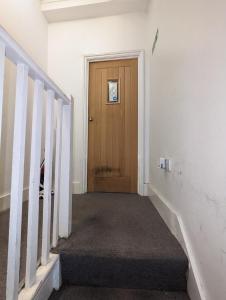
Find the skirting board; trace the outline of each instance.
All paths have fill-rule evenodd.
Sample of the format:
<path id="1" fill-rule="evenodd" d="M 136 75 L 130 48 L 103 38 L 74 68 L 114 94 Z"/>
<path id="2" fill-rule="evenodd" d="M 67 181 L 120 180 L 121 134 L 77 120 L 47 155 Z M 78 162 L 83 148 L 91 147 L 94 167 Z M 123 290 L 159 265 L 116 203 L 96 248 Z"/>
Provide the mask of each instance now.
<path id="1" fill-rule="evenodd" d="M 75 194 L 83 194 L 84 193 L 82 185 L 80 182 L 73 182 L 72 185 L 72 193 Z"/>
<path id="2" fill-rule="evenodd" d="M 187 233 L 183 221 L 181 217 L 173 208 L 170 204 L 158 191 L 153 185 L 149 184 L 149 197 L 151 201 L 156 208 L 168 227 L 172 233 L 177 239 L 186 253 L 189 260 L 188 288 L 188 293 L 191 300 L 207 300 L 206 294 L 204 290 L 202 280 L 195 260 L 195 256 Z"/>
<path id="3" fill-rule="evenodd" d="M 75 194 L 82 194 L 86 193 L 84 191 L 83 184 L 82 186 L 81 182 L 73 182 L 72 187 L 73 185 L 72 193 Z M 144 185 L 143 192 L 142 196 L 148 196 L 149 194 L 149 184 L 145 183 Z"/>
<path id="4" fill-rule="evenodd" d="M 144 183 L 143 195 L 141 196 L 149 196 L 149 184 L 148 183 Z"/>
<path id="5" fill-rule="evenodd" d="M 60 264 L 59 255 L 55 254 L 50 254 L 50 260 L 47 266 L 40 266 L 37 271 L 37 276 L 36 283 L 31 287 L 33 288 L 26 289 L 22 289 L 19 295 L 18 300 L 47 300 L 50 296 L 53 290 L 54 289 L 59 290 L 61 283 L 60 268 Z"/>
<path id="6" fill-rule="evenodd" d="M 0 196 L 0 212 L 4 211 L 10 208 L 10 193 L 6 193 L 8 194 L 4 194 Z M 23 200 L 26 201 L 28 200 L 29 188 L 27 187 L 28 188 L 24 188 L 23 196 Z"/>

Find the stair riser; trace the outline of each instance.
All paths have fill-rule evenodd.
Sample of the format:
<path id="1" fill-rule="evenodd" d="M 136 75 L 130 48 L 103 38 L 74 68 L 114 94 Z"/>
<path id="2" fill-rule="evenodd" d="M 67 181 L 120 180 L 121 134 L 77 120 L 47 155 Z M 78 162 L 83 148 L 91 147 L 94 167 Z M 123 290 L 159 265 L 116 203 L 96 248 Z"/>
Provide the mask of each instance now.
<path id="1" fill-rule="evenodd" d="M 174 261 L 170 260 L 158 259 L 153 260 L 147 259 L 141 259 L 137 260 L 131 259 L 124 259 L 108 257 L 103 258 L 94 256 L 80 256 L 66 253 L 68 254 L 61 254 L 62 279 L 64 284 L 72 285 L 89 286 L 116 288 L 139 289 L 159 290 L 176 291 L 186 291 L 187 285 L 186 275 L 187 269 L 187 260 L 178 260 Z"/>

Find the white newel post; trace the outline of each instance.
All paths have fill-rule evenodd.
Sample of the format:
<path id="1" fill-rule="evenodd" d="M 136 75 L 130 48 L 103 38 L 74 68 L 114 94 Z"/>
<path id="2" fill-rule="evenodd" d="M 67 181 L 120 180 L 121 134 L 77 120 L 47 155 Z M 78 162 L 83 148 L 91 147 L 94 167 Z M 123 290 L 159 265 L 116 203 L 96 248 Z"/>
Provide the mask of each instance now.
<path id="1" fill-rule="evenodd" d="M 72 131 L 73 133 L 73 99 L 70 105 L 63 105 L 62 132 L 62 137 L 61 160 L 61 172 L 60 191 L 59 214 L 59 236 L 62 238 L 67 238 L 71 234 L 72 216 L 72 177 L 71 179 L 72 171 L 72 149 L 73 145 L 72 144 L 73 136 Z"/>
<path id="2" fill-rule="evenodd" d="M 34 284 L 36 280 L 37 258 L 38 237 L 39 221 L 39 195 L 40 173 L 41 147 L 42 120 L 43 93 L 44 83 L 36 79 L 34 90 L 33 112 L 32 127 L 31 153 L 30 170 L 29 195 L 28 218 L 27 248 L 26 267 L 26 273 L 25 284 L 26 288 L 30 287 Z"/>
<path id="3" fill-rule="evenodd" d="M 53 153 L 53 131 L 54 109 L 54 104 L 55 100 L 54 97 L 54 93 L 52 90 L 48 90 L 47 94 L 46 115 L 46 123 L 45 146 L 45 166 L 44 185 L 44 189 L 43 212 L 43 217 L 42 240 L 42 250 L 41 261 L 42 265 L 47 265 L 49 260 L 49 256 L 51 241 L 50 242 L 51 219 L 51 206 L 52 198 L 51 194 L 52 188 L 52 175 Z"/>
<path id="4" fill-rule="evenodd" d="M 60 99 L 58 99 L 57 104 L 57 118 L 56 139 L 56 145 L 55 166 L 55 180 L 54 201 L 53 222 L 53 242 L 52 240 L 53 247 L 56 247 L 57 245 L 59 234 L 59 207 L 60 191 L 61 171 L 61 157 L 62 137 L 62 127 L 63 107 L 63 101 Z"/>
<path id="5" fill-rule="evenodd" d="M 12 166 L 11 189 L 10 214 L 9 232 L 8 255 L 7 275 L 6 298 L 8 300 L 14 300 L 18 299 L 19 272 L 20 266 L 20 257 L 21 235 L 22 208 L 23 192 L 24 167 L 25 149 L 26 122 L 27 108 L 28 79 L 28 67 L 23 64 L 17 64 L 17 71 L 16 94 L 15 113 L 14 130 L 13 151 Z"/>
<path id="6" fill-rule="evenodd" d="M 0 40 L 0 147 L 1 145 L 1 138 L 2 126 L 2 122 L 3 104 L 3 100 L 4 84 L 4 80 L 5 62 L 5 46 Z"/>

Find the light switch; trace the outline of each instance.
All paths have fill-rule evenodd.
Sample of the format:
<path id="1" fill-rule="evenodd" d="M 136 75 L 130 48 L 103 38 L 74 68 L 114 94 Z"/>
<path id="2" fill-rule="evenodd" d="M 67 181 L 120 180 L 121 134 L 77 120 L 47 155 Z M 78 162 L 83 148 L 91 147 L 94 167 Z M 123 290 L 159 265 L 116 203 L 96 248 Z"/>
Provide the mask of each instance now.
<path id="1" fill-rule="evenodd" d="M 159 166 L 161 169 L 165 169 L 166 165 L 166 163 L 165 165 L 166 159 L 164 158 L 160 158 L 160 162 Z"/>

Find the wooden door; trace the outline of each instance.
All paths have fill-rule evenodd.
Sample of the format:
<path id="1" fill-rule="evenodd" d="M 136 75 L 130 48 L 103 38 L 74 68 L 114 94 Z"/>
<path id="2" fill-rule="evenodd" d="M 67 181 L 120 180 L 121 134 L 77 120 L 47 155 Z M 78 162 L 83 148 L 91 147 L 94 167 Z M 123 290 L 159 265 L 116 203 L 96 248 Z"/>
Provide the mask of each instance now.
<path id="1" fill-rule="evenodd" d="M 88 192 L 114 192 L 137 193 L 137 187 L 138 151 L 138 63 L 137 59 L 122 60 L 90 63 L 89 86 L 89 111 L 88 162 Z"/>

